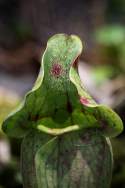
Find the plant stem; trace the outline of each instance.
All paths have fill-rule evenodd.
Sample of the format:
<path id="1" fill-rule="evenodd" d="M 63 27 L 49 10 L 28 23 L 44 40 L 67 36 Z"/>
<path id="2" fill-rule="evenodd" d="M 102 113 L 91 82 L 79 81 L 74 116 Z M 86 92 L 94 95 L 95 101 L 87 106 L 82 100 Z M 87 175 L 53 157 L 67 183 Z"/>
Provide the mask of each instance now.
<path id="1" fill-rule="evenodd" d="M 78 131 L 65 134 L 55 137 L 40 132 L 36 130 L 31 131 L 24 139 L 22 145 L 21 160 L 22 172 L 24 188 L 86 188 L 109 188 L 112 174 L 112 153 L 110 143 L 105 137 L 101 135 L 99 131 L 95 130 L 89 130 L 89 128 L 86 132 L 82 133 Z"/>

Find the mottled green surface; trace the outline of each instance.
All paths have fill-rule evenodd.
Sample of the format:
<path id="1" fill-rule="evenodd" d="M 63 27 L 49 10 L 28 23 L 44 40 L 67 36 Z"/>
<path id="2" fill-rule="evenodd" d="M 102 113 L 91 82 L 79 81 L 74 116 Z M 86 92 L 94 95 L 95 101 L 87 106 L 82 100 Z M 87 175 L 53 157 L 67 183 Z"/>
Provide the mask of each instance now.
<path id="1" fill-rule="evenodd" d="M 82 51 L 82 44 L 79 38 L 73 35 L 69 36 L 64 34 L 58 34 L 49 39 L 46 50 L 43 55 L 40 73 L 36 82 L 32 90 L 26 96 L 24 101 L 15 113 L 13 113 L 3 122 L 3 131 L 10 136 L 17 137 L 24 137 L 22 145 L 22 159 L 21 159 L 24 188 L 83 188 L 108 188 L 111 180 L 112 162 L 111 149 L 105 136 L 113 137 L 121 133 L 123 127 L 122 122 L 119 116 L 109 108 L 103 105 L 98 105 L 91 97 L 83 87 L 77 70 L 78 58 Z"/>
<path id="2" fill-rule="evenodd" d="M 112 169 L 112 153 L 110 147 L 109 140 L 102 136 L 98 131 L 94 130 L 89 130 L 83 134 L 80 132 L 75 132 L 62 135 L 57 137 L 51 138 L 52 137 L 45 134 L 41 134 L 36 131 L 31 131 L 28 136 L 26 136 L 23 142 L 22 147 L 22 171 L 24 183 L 24 188 L 85 188 L 109 188 L 111 179 Z"/>

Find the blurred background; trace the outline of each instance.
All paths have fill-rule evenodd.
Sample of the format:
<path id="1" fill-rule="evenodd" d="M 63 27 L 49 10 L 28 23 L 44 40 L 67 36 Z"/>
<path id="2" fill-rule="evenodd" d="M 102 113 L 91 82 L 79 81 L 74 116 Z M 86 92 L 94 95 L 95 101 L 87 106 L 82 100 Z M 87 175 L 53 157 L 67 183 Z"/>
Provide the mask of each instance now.
<path id="1" fill-rule="evenodd" d="M 31 89 L 39 70 L 41 56 L 46 45 L 48 38 L 54 34 L 59 33 L 77 34 L 81 38 L 84 43 L 85 48 L 80 60 L 79 71 L 82 81 L 96 101 L 110 106 L 118 113 L 125 123 L 125 0 L 119 0 L 54 0 L 0 0 L 0 127 L 3 120 L 9 112 L 13 110 L 22 100 L 25 93 Z M 0 188 L 22 188 L 22 182 L 19 169 L 20 167 L 19 161 L 21 140 L 7 138 L 0 129 Z M 125 131 L 118 137 L 111 140 L 112 142 L 114 154 L 114 168 L 111 188 L 125 188 Z"/>

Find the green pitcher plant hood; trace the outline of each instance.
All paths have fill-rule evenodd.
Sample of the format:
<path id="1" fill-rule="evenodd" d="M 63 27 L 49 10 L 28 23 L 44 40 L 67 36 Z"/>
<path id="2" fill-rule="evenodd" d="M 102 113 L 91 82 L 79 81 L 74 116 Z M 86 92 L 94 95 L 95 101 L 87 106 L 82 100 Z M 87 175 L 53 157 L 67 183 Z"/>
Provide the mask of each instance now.
<path id="1" fill-rule="evenodd" d="M 81 82 L 77 67 L 78 67 L 78 60 L 83 48 L 81 40 L 77 36 L 73 35 L 60 34 L 56 34 L 48 40 L 46 48 L 42 58 L 40 71 L 37 79 L 32 90 L 26 94 L 24 100 L 20 106 L 15 111 L 11 113 L 3 123 L 2 127 L 4 132 L 8 135 L 14 137 L 23 137 L 32 129 L 36 129 L 42 132 L 52 135 L 60 135 L 68 132 L 80 130 L 80 131 L 84 131 L 87 129 L 95 129 L 99 130 L 104 136 L 109 137 L 114 137 L 120 134 L 123 129 L 123 125 L 121 120 L 119 116 L 112 110 L 108 107 L 104 105 L 96 103 L 88 93 Z"/>

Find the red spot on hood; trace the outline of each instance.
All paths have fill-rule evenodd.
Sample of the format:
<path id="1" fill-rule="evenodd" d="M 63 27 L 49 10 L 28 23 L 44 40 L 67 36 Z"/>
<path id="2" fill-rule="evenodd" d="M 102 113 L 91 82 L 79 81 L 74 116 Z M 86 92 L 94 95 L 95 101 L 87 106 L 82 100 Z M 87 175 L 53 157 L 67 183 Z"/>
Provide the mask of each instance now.
<path id="1" fill-rule="evenodd" d="M 81 103 L 85 105 L 88 105 L 89 104 L 89 100 L 87 98 L 83 97 L 81 97 L 80 100 Z"/>
<path id="2" fill-rule="evenodd" d="M 62 66 L 60 64 L 56 63 L 55 62 L 52 66 L 51 70 L 51 74 L 56 77 L 58 78 L 61 74 L 62 72 Z"/>

